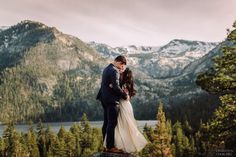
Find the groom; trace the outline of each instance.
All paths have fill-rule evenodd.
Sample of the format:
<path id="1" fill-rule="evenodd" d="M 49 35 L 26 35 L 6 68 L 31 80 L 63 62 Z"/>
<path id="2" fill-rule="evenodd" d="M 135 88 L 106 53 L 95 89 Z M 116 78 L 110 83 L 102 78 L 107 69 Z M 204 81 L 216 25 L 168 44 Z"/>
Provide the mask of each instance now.
<path id="1" fill-rule="evenodd" d="M 101 87 L 97 96 L 97 99 L 100 100 L 104 110 L 104 121 L 102 129 L 103 136 L 103 140 L 105 140 L 105 135 L 106 137 L 106 145 L 107 151 L 112 152 L 118 153 L 122 151 L 114 147 L 114 138 L 115 128 L 117 124 L 117 120 L 119 108 L 119 102 L 120 98 L 127 99 L 128 96 L 126 92 L 121 89 L 119 81 L 120 77 L 120 75 L 119 71 L 121 71 L 125 69 L 126 63 L 126 58 L 123 56 L 117 56 L 114 61 L 106 67 L 103 71 L 102 78 Z M 112 88 L 109 87 L 110 84 L 112 84 Z"/>

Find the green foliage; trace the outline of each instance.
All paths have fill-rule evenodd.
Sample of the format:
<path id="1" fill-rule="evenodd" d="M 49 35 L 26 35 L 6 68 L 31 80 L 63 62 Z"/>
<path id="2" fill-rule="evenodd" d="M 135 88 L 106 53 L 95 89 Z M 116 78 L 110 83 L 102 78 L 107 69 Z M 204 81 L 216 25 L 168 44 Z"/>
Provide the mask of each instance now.
<path id="1" fill-rule="evenodd" d="M 222 148 L 236 150 L 236 114 L 235 116 L 236 110 L 236 51 L 236 29 L 228 33 L 227 40 L 228 44 L 222 48 L 222 56 L 219 56 L 214 59 L 214 65 L 211 69 L 204 73 L 198 76 L 197 82 L 202 88 L 211 93 L 217 94 L 220 98 L 221 104 L 216 110 L 213 117 L 208 123 L 204 125 L 207 130 L 209 141 L 205 143 L 205 147 L 210 147 L 208 148 L 204 148 L 206 152 L 210 149 L 214 150 L 217 149 Z M 235 27 L 235 22 L 233 26 Z"/>
<path id="2" fill-rule="evenodd" d="M 80 129 L 81 134 L 79 142 L 80 143 L 81 151 L 81 157 L 88 157 L 90 153 L 91 154 L 95 152 L 100 149 L 102 141 L 102 139 L 101 132 L 96 129 L 91 128 L 91 127 L 88 122 L 87 116 L 84 114 L 81 119 L 80 125 L 81 127 L 81 131 Z M 96 137 L 98 138 L 93 138 Z"/>
<path id="3" fill-rule="evenodd" d="M 0 156 L 3 157 L 4 155 L 4 149 L 5 145 L 4 147 L 4 142 L 2 137 L 0 137 Z"/>
<path id="4" fill-rule="evenodd" d="M 236 110 L 236 94 L 227 94 L 220 97 L 222 104 L 215 112 L 214 116 L 210 122 L 209 125 L 210 129 L 209 130 L 211 137 L 211 141 L 213 145 L 213 147 L 223 147 L 236 150 L 236 128 L 236 114 L 235 116 Z"/>
<path id="5" fill-rule="evenodd" d="M 5 129 L 3 134 L 4 148 L 4 156 L 9 157 L 25 156 L 26 154 L 26 153 L 23 148 L 23 144 L 21 143 L 20 142 L 20 134 L 16 132 L 16 131 L 13 124 L 9 124 L 6 129 Z"/>
<path id="6" fill-rule="evenodd" d="M 71 127 L 69 131 L 68 131 L 62 126 L 57 134 L 53 133 L 48 125 L 47 129 L 41 122 L 37 124 L 37 131 L 36 133 L 31 125 L 27 133 L 21 134 L 16 131 L 12 123 L 7 126 L 3 134 L 3 138 L 0 138 L 0 157 L 25 157 L 23 156 L 35 157 L 90 157 L 94 152 L 101 151 L 102 143 L 102 134 L 100 130 L 96 128 L 92 128 L 89 123 L 86 115 L 84 114 L 80 124 L 75 124 Z"/>
<path id="7" fill-rule="evenodd" d="M 32 120 L 36 120 L 44 111 L 42 104 L 47 106 L 50 100 L 49 100 L 48 96 L 42 93 L 43 84 L 37 83 L 37 71 L 32 72 L 32 67 L 28 66 L 23 67 L 19 66 L 20 67 L 16 67 L 9 69 L 7 69 L 1 73 L 0 82 L 0 108 L 2 112 L 0 115 L 0 120 L 3 122 L 7 122 L 11 121 L 18 122 L 26 122 Z"/>
<path id="8" fill-rule="evenodd" d="M 175 150 L 175 157 L 186 157 L 184 156 L 193 157 L 195 153 L 195 150 L 194 141 L 193 137 L 189 137 L 191 138 L 191 142 L 188 137 L 189 136 L 186 136 L 182 128 L 182 124 L 181 123 L 177 121 L 173 126 L 173 142 Z M 185 131 L 189 131 L 190 128 L 189 127 L 191 127 L 186 124 L 188 127 Z M 189 122 L 184 122 L 187 123 Z"/>
<path id="9" fill-rule="evenodd" d="M 44 82 L 40 81 L 42 77 L 49 77 L 50 73 L 47 70 L 38 68 L 40 65 L 31 64 L 26 66 L 17 66 L 12 68 L 6 69 L 1 73 L 0 82 L 0 110 L 3 111 L 0 115 L 0 120 L 3 122 L 13 121 L 18 122 L 39 121 L 39 119 L 43 119 L 45 121 L 77 120 L 81 117 L 84 112 L 88 113 L 92 119 L 101 115 L 101 107 L 94 102 L 90 103 L 94 105 L 89 105 L 87 101 L 92 101 L 88 97 L 89 93 L 94 93 L 95 98 L 95 93 L 94 89 L 88 88 L 93 85 L 88 83 L 86 80 L 82 81 L 78 81 L 75 76 L 67 73 L 57 73 L 56 71 L 56 76 L 58 76 L 57 84 L 54 86 L 52 86 L 52 94 L 49 93 L 48 85 Z M 47 66 L 44 67 L 47 69 Z"/>
<path id="10" fill-rule="evenodd" d="M 40 122 L 39 124 L 38 122 L 37 129 L 37 143 L 40 154 L 40 157 L 44 157 L 47 156 L 46 143 L 46 130 L 43 124 Z"/>
<path id="11" fill-rule="evenodd" d="M 141 155 L 147 157 L 152 156 L 172 157 L 171 144 L 172 134 L 171 125 L 170 121 L 167 121 L 163 109 L 163 105 L 161 102 L 159 105 L 157 116 L 157 122 L 156 127 L 153 134 L 152 134 L 151 129 L 149 129 L 145 128 L 145 134 L 151 134 L 153 135 L 149 135 L 150 139 L 153 140 L 151 144 L 150 142 L 144 149 L 141 153 Z"/>
<path id="12" fill-rule="evenodd" d="M 143 129 L 144 137 L 145 135 L 146 139 L 148 139 L 151 143 L 154 142 L 154 129 L 151 127 L 147 126 L 147 125 L 146 123 Z"/>
<path id="13" fill-rule="evenodd" d="M 26 134 L 25 136 L 24 134 L 24 139 L 25 139 L 24 141 L 27 148 L 27 150 L 29 153 L 29 157 L 39 157 L 39 150 L 37 144 L 37 137 L 35 131 L 34 131 L 32 126 L 31 126 Z"/>
<path id="14" fill-rule="evenodd" d="M 162 103 L 160 103 L 158 108 L 157 119 L 157 123 L 155 128 L 150 127 L 146 125 L 144 126 L 143 131 L 143 132 L 145 136 L 149 141 L 148 145 L 144 148 L 140 154 L 143 157 L 154 157 L 152 156 L 163 157 L 171 156 L 180 157 L 193 157 L 197 155 L 197 146 L 195 142 L 195 138 L 194 137 L 195 133 L 194 131 L 187 120 L 185 121 L 183 126 L 178 120 L 173 126 L 172 126 L 170 121 L 166 119 L 165 114 Z M 196 139 L 202 139 L 197 142 L 201 142 L 203 138 L 201 137 L 196 137 Z"/>

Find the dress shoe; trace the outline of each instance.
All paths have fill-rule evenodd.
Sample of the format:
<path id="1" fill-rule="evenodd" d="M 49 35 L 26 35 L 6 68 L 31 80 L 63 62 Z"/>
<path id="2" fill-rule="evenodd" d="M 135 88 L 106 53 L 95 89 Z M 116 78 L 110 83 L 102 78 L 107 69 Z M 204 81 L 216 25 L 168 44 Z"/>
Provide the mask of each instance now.
<path id="1" fill-rule="evenodd" d="M 109 150 L 107 148 L 103 148 L 103 152 L 107 152 Z"/>
<path id="2" fill-rule="evenodd" d="M 116 153 L 123 153 L 123 151 L 114 147 L 112 148 L 107 150 L 107 152 Z"/>

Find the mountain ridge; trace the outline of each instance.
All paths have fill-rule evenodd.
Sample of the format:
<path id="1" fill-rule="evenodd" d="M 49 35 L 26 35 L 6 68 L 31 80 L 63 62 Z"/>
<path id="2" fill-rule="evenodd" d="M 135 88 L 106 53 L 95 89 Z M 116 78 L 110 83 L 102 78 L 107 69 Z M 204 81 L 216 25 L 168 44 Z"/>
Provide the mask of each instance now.
<path id="1" fill-rule="evenodd" d="M 219 43 L 209 43 L 205 44 L 194 41 L 185 41 L 176 39 L 168 43 L 173 48 L 164 45 L 165 48 L 144 46 L 139 47 L 134 45 L 123 47 L 119 47 L 113 48 L 105 44 L 89 43 L 85 43 L 78 38 L 70 35 L 64 34 L 53 27 L 49 27 L 41 23 L 30 21 L 24 21 L 0 32 L 0 70 L 3 77 L 0 86 L 3 92 L 7 87 L 12 93 L 16 87 L 18 94 L 14 95 L 14 101 L 24 102 L 24 105 L 10 101 L 12 103 L 5 104 L 9 100 L 7 95 L 0 93 L 1 99 L 0 99 L 2 114 L 0 114 L 0 121 L 5 121 L 4 117 L 11 117 L 8 110 L 14 107 L 14 115 L 25 113 L 13 118 L 17 121 L 37 120 L 41 119 L 45 121 L 76 120 L 80 118 L 85 111 L 92 120 L 102 118 L 101 107 L 95 99 L 98 90 L 100 85 L 102 69 L 112 61 L 115 56 L 122 54 L 126 56 L 128 61 L 128 66 L 133 70 L 137 92 L 137 94 L 132 101 L 135 114 L 138 119 L 155 119 L 156 105 L 158 101 L 163 101 L 166 107 L 172 107 L 177 104 L 191 104 L 196 106 L 196 100 L 200 97 L 208 98 L 208 95 L 198 88 L 194 82 L 197 75 L 194 71 L 185 71 L 184 68 L 191 63 L 200 59 Z M 180 52 L 178 46 L 181 48 L 182 41 L 185 49 Z M 162 54 L 167 49 L 172 49 L 171 53 Z M 191 69 L 198 68 L 195 64 Z M 14 76 L 18 76 L 17 80 L 14 80 Z M 132 50 L 132 54 L 127 52 Z M 20 100 L 23 96 L 24 100 Z M 191 58 L 192 53 L 194 54 Z"/>

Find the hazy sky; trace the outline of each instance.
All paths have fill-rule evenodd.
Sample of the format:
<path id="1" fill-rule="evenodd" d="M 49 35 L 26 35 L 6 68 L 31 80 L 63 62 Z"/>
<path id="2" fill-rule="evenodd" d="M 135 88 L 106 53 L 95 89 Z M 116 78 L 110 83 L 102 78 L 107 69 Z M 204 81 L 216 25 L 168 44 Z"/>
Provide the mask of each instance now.
<path id="1" fill-rule="evenodd" d="M 49 26 L 53 26 L 57 28 L 62 32 L 76 36 L 85 41 L 94 41 L 108 44 L 112 46 L 118 46 L 134 44 L 135 45 L 142 45 L 157 46 L 165 44 L 173 39 L 183 39 L 207 41 L 221 41 L 225 39 L 226 33 L 226 28 L 230 28 L 236 19 L 236 0 L 0 0 L 0 26 L 10 26 L 27 19 L 41 22 Z"/>

